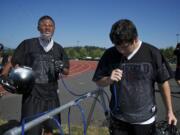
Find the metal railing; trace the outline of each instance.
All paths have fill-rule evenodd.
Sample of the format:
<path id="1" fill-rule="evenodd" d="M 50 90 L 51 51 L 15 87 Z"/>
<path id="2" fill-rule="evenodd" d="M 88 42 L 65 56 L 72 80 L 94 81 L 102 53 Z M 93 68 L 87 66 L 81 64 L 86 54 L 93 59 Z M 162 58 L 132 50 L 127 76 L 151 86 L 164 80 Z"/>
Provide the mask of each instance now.
<path id="1" fill-rule="evenodd" d="M 98 88 L 98 89 L 91 92 L 86 93 L 78 98 L 69 102 L 64 105 L 61 106 L 46 113 L 45 113 L 37 118 L 33 120 L 28 122 L 23 125 L 24 126 L 22 129 L 22 126 L 16 127 L 13 128 L 5 132 L 3 135 L 21 135 L 22 131 L 24 132 L 29 130 L 30 129 L 43 122 L 47 120 L 52 118 L 54 116 L 58 114 L 62 111 L 70 107 L 78 104 L 86 99 L 90 97 L 94 97 L 95 98 L 90 110 L 89 114 L 88 114 L 86 130 L 85 132 L 86 132 L 90 123 L 90 120 L 94 111 L 94 110 L 96 103 L 97 100 L 96 100 L 100 95 L 101 104 L 104 110 L 106 116 L 108 111 L 103 93 L 104 93 L 104 90 L 102 88 Z"/>

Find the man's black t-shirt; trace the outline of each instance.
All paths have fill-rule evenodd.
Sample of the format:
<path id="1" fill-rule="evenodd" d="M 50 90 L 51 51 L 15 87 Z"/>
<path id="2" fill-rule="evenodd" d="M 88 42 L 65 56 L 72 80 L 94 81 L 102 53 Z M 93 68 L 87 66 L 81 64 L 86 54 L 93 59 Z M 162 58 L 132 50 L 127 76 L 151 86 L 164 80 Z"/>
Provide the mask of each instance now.
<path id="1" fill-rule="evenodd" d="M 112 94 L 110 105 L 111 110 L 115 116 L 120 119 L 122 118 L 132 123 L 145 121 L 153 116 L 155 112 L 154 107 L 155 109 L 155 105 L 154 86 L 155 82 L 162 83 L 172 77 L 172 72 L 168 64 L 164 58 L 160 53 L 158 49 L 146 43 L 143 43 L 137 52 L 132 58 L 128 60 L 119 53 L 115 47 L 112 47 L 105 52 L 98 64 L 96 71 L 92 80 L 96 81 L 106 76 L 110 76 L 113 69 L 119 68 L 123 70 L 123 75 L 122 80 L 109 86 Z"/>
<path id="2" fill-rule="evenodd" d="M 46 99 L 57 97 L 56 91 L 58 87 L 57 80 L 58 79 L 56 74 L 55 71 L 55 67 L 54 62 L 55 60 L 59 60 L 63 61 L 64 65 L 64 67 L 69 68 L 69 63 L 68 58 L 66 54 L 61 46 L 55 42 L 51 50 L 47 52 L 45 52 L 38 39 L 39 38 L 34 38 L 32 39 L 24 40 L 18 47 L 15 51 L 14 56 L 13 54 L 12 61 L 13 65 L 19 64 L 21 66 L 27 66 L 32 68 L 35 73 L 35 84 L 31 93 L 33 95 L 40 98 L 48 98 Z"/>

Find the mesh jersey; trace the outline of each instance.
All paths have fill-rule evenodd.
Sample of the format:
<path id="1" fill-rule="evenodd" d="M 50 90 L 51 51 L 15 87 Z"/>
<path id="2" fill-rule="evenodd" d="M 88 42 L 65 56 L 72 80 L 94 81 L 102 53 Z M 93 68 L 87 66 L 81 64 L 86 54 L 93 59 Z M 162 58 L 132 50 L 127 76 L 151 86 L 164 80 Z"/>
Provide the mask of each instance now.
<path id="1" fill-rule="evenodd" d="M 154 86 L 155 82 L 161 83 L 167 80 L 172 76 L 172 72 L 169 66 L 162 55 L 160 54 L 159 50 L 152 46 L 146 43 L 142 43 L 141 47 L 135 55 L 129 60 L 124 60 L 124 57 L 117 51 L 115 47 L 109 48 L 104 54 L 99 62 L 95 73 L 92 80 L 96 81 L 100 79 L 105 76 L 110 76 L 113 69 L 118 68 L 123 69 L 123 75 L 122 80 L 109 86 L 112 94 L 110 105 L 111 110 L 115 116 L 115 117 L 120 119 L 122 118 L 129 122 L 133 123 L 145 121 L 153 116 L 155 112 L 153 109 L 155 105 Z"/>
<path id="2" fill-rule="evenodd" d="M 58 86 L 57 83 L 57 75 L 55 74 L 55 70 L 54 61 L 57 60 L 62 60 L 64 63 L 64 67 L 69 68 L 69 63 L 68 58 L 62 47 L 56 43 L 55 42 L 51 50 L 47 52 L 44 51 L 42 46 L 40 44 L 38 38 L 34 38 L 32 39 L 24 40 L 18 47 L 15 51 L 14 56 L 13 54 L 12 61 L 13 65 L 19 64 L 19 65 L 31 67 L 35 73 L 35 83 L 34 87 L 32 91 L 32 94 L 39 97 L 43 97 L 48 98 L 56 96 L 56 91 Z"/>

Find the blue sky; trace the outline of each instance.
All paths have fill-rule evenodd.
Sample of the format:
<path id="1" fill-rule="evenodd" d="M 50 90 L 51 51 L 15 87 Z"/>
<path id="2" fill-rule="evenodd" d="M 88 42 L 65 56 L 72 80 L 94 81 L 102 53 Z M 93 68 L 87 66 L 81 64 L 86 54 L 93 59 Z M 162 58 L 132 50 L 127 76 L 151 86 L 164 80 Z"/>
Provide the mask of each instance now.
<path id="1" fill-rule="evenodd" d="M 109 34 L 112 24 L 117 20 L 126 18 L 132 20 L 137 27 L 139 34 L 139 38 L 144 41 L 152 44 L 159 48 L 165 48 L 171 46 L 175 46 L 177 42 L 177 38 L 176 34 L 180 32 L 180 0 L 1 0 L 0 7 L 0 43 L 2 43 L 6 46 L 10 48 L 16 48 L 19 43 L 25 39 L 39 36 L 39 32 L 37 30 L 37 22 L 39 18 L 44 15 L 48 15 L 52 16 L 56 23 L 56 29 L 54 37 L 54 40 L 61 44 L 64 47 L 80 45 L 82 46 L 86 45 L 90 45 L 108 48 L 112 45 L 109 38 Z"/>

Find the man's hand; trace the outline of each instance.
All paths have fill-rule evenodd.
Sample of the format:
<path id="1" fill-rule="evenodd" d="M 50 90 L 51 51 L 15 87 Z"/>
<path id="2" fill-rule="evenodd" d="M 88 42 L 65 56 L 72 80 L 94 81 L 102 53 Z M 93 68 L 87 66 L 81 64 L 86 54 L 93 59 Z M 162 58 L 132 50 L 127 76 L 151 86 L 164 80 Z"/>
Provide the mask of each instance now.
<path id="1" fill-rule="evenodd" d="M 119 69 L 114 69 L 111 74 L 110 78 L 112 81 L 116 81 L 117 82 L 121 80 L 122 79 L 123 71 Z"/>
<path id="2" fill-rule="evenodd" d="M 60 60 L 55 60 L 54 65 L 55 63 L 55 72 L 58 73 L 58 74 L 63 72 L 64 65 L 62 61 Z"/>
<path id="3" fill-rule="evenodd" d="M 177 120 L 173 112 L 169 112 L 167 115 L 168 123 L 170 126 L 171 124 L 176 125 L 177 124 Z"/>
<path id="4" fill-rule="evenodd" d="M 105 87 L 112 84 L 116 81 L 117 82 L 121 80 L 122 79 L 123 71 L 117 68 L 118 69 L 114 69 L 111 74 L 110 76 L 106 76 L 97 81 L 95 81 L 98 86 Z"/>

